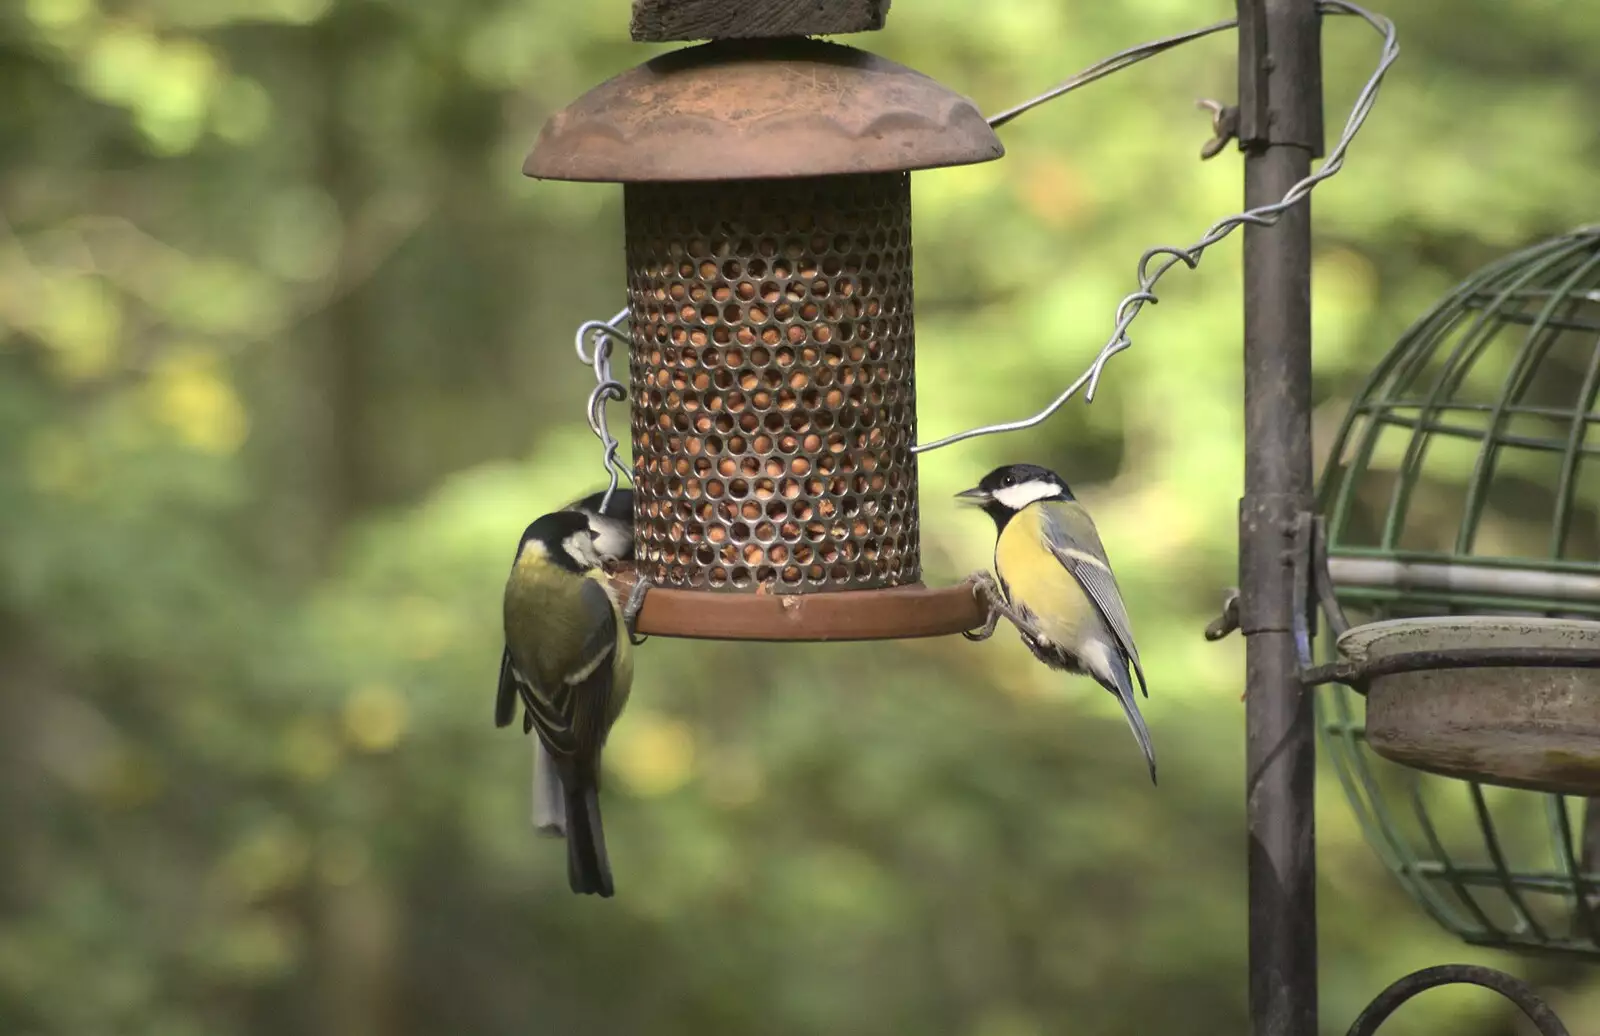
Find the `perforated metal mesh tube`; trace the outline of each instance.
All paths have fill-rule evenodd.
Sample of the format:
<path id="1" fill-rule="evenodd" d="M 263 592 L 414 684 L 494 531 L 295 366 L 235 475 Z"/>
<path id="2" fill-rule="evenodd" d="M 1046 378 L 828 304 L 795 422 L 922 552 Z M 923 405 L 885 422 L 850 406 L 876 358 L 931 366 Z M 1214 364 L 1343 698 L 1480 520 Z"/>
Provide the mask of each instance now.
<path id="1" fill-rule="evenodd" d="M 920 579 L 916 460 L 910 449 L 916 437 L 909 173 L 776 180 L 628 184 L 625 188 L 626 238 L 632 332 L 631 386 L 635 487 L 636 556 L 642 572 L 664 588 L 797 593 L 898 586 Z"/>

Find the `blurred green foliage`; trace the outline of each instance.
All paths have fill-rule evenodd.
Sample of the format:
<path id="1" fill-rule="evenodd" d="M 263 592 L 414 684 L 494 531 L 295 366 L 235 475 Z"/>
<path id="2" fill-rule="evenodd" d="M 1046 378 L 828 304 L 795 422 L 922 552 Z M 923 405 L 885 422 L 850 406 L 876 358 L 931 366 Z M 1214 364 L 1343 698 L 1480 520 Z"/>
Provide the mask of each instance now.
<path id="1" fill-rule="evenodd" d="M 1168 279 L 1091 406 L 1074 403 L 1039 431 L 940 450 L 922 464 L 924 557 L 930 580 L 950 580 L 987 562 L 990 530 L 947 498 L 997 462 L 1030 459 L 1062 470 L 1097 514 L 1142 641 L 1163 784 L 1154 790 L 1109 696 L 1036 666 L 1015 639 L 782 648 L 653 640 L 608 758 L 607 825 L 620 896 L 605 904 L 567 893 L 562 851 L 529 831 L 528 744 L 490 726 L 502 576 L 517 534 L 531 516 L 595 486 L 597 454 L 580 417 L 589 376 L 569 353 L 575 324 L 616 310 L 622 293 L 619 190 L 523 180 L 519 160 L 550 111 L 657 50 L 628 43 L 625 1 L 421 4 L 390 0 L 16 0 L 0 8 L 0 875 L 0 1032 L 21 1036 L 444 1033 L 948 1033 L 954 1036 L 1235 1031 L 1246 1027 L 1241 645 L 1198 637 L 1231 576 L 1242 453 L 1238 239 Z M 1032 412 L 1094 356 L 1144 247 L 1189 241 L 1241 199 L 1238 156 L 1196 161 L 1207 130 L 1195 97 L 1232 98 L 1233 41 L 1222 35 L 1150 62 L 1007 127 L 1004 161 L 914 177 L 924 435 Z M 1594 217 L 1600 8 L 1555 0 L 1394 0 L 1405 52 L 1343 174 L 1316 193 L 1317 442 L 1325 445 L 1359 379 L 1403 327 L 1452 281 L 1502 250 Z M 1228 4 L 1124 2 L 901 0 L 882 33 L 852 42 L 915 66 L 996 111 L 1115 49 L 1223 16 Z M 1398 893 L 1326 779 L 1319 790 L 1324 1029 L 1340 1033 L 1370 996 L 1401 971 L 1454 958 L 1507 961 L 1454 945 Z M 1514 1033 L 1488 994 L 1439 992 L 1407 1010 L 1385 1032 Z M 1377 55 L 1370 30 L 1344 18 L 1326 27 L 1328 123 L 1336 128 Z M 1573 984 L 1556 996 L 1575 1032 L 1600 1026 L 1600 988 Z"/>

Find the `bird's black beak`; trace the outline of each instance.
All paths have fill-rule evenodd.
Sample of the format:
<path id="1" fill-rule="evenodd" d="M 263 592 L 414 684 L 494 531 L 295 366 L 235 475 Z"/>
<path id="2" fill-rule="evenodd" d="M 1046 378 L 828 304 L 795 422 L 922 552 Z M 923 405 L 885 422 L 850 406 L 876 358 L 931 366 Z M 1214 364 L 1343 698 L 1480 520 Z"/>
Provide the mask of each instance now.
<path id="1" fill-rule="evenodd" d="M 956 499 L 970 505 L 979 506 L 989 503 L 993 499 L 992 494 L 980 487 L 975 487 L 956 494 Z"/>

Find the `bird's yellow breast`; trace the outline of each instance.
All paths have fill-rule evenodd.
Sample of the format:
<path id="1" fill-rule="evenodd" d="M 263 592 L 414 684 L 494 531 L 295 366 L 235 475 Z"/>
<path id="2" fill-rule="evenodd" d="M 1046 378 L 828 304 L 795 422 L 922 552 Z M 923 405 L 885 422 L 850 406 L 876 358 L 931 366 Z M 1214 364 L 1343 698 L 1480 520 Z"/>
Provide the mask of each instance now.
<path id="1" fill-rule="evenodd" d="M 1043 509 L 1036 504 L 1017 512 L 1001 532 L 996 543 L 995 566 L 1011 600 L 1029 613 L 1051 643 L 1069 647 L 1075 643 L 1084 620 L 1093 615 L 1093 607 L 1081 585 L 1047 548 L 1042 527 Z"/>
<path id="2" fill-rule="evenodd" d="M 529 544 L 516 561 L 503 598 L 506 641 L 518 670 L 541 687 L 553 687 L 591 661 L 592 655 L 584 649 L 592 634 L 591 615 L 581 594 L 587 578 L 560 568 L 551 562 L 541 544 Z M 620 650 L 612 665 L 631 666 L 631 658 Z M 615 615 L 616 599 L 601 579 Z"/>

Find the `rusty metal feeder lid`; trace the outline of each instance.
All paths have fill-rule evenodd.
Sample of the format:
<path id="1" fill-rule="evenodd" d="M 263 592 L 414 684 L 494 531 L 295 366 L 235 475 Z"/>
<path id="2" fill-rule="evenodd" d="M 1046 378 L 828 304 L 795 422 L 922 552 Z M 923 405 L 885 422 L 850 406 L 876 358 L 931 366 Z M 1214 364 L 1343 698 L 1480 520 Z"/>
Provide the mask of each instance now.
<path id="1" fill-rule="evenodd" d="M 599 85 L 550 118 L 523 166 L 524 174 L 535 178 L 589 182 L 716 181 L 904 171 L 975 163 L 1001 158 L 1005 149 L 973 102 L 910 68 L 855 48 L 811 39 L 787 39 L 718 41 L 661 55 Z"/>

